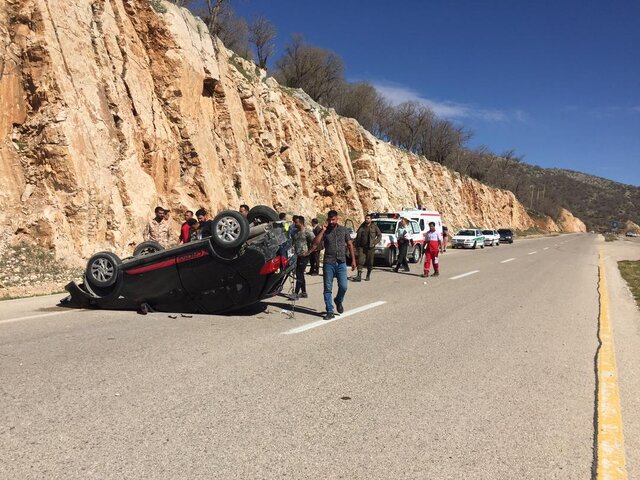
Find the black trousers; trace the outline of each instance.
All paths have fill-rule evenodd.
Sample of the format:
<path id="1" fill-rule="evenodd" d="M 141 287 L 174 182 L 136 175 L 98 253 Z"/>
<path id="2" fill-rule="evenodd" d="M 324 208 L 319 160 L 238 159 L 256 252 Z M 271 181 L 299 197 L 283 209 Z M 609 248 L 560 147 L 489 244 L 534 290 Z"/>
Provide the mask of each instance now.
<path id="1" fill-rule="evenodd" d="M 296 270 L 296 274 L 295 293 L 299 293 L 306 292 L 305 270 L 308 263 L 309 257 L 305 256 L 306 257 L 297 257 Z"/>
<path id="2" fill-rule="evenodd" d="M 404 267 L 405 269 L 409 269 L 407 258 L 407 254 L 408 250 L 409 242 L 399 242 L 399 250 L 397 263 L 395 268 L 396 272 L 400 267 Z"/>
<path id="3" fill-rule="evenodd" d="M 319 274 L 319 265 L 320 251 L 313 251 L 309 257 L 310 263 L 310 269 L 309 273 L 312 274 Z"/>
<path id="4" fill-rule="evenodd" d="M 374 263 L 375 247 L 357 247 L 357 267 L 358 271 L 362 270 L 365 265 L 368 271 L 372 270 Z"/>

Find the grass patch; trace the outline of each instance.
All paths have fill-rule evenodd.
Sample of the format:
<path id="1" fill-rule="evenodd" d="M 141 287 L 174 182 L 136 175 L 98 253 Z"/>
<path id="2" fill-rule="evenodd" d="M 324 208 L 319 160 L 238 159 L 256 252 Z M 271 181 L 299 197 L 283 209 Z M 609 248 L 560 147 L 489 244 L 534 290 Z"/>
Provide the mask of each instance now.
<path id="1" fill-rule="evenodd" d="M 608 242 L 616 241 L 619 239 L 618 236 L 618 235 L 610 233 L 605 233 L 604 236 L 605 241 Z"/>
<path id="2" fill-rule="evenodd" d="M 362 154 L 362 152 L 360 152 L 354 149 L 349 146 L 349 157 L 351 161 L 357 160 Z"/>
<path id="3" fill-rule="evenodd" d="M 618 266 L 622 276 L 626 280 L 639 308 L 640 306 L 640 261 L 619 261 Z"/>
<path id="4" fill-rule="evenodd" d="M 254 78 L 255 78 L 252 74 L 252 73 L 247 71 L 242 64 L 239 59 L 240 58 L 237 54 L 233 54 L 229 59 L 229 63 L 233 65 L 249 82 L 253 82 Z"/>
<path id="5" fill-rule="evenodd" d="M 295 97 L 295 94 L 297 89 L 289 87 L 282 85 L 280 85 L 280 89 L 290 96 Z"/>

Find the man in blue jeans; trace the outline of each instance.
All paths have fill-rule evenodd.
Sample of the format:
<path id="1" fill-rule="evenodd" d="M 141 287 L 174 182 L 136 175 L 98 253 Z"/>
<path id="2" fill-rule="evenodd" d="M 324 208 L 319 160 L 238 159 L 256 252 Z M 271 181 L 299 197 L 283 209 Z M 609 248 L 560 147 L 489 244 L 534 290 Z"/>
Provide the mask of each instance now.
<path id="1" fill-rule="evenodd" d="M 324 283 L 324 298 L 326 309 L 325 320 L 330 320 L 334 318 L 332 297 L 333 281 L 335 277 L 338 281 L 338 292 L 334 300 L 338 314 L 344 311 L 343 303 L 348 285 L 346 257 L 346 249 L 349 248 L 351 259 L 351 267 L 353 272 L 356 268 L 356 258 L 352 240 L 347 228 L 338 224 L 338 213 L 334 210 L 330 210 L 327 216 L 327 222 L 323 225 L 322 229 L 315 238 L 311 247 L 306 254 L 307 256 L 319 248 L 321 241 L 324 246 L 323 279 Z"/>

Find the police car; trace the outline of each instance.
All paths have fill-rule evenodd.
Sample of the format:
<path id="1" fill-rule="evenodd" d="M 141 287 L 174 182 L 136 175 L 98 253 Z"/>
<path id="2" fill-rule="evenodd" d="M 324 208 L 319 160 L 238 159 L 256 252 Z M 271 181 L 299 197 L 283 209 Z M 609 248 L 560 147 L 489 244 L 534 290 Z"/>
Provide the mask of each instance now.
<path id="1" fill-rule="evenodd" d="M 386 265 L 391 266 L 396 263 L 398 255 L 398 230 L 400 222 L 400 218 L 405 215 L 398 213 L 372 213 L 372 222 L 376 224 L 382 233 L 382 239 L 376 247 L 374 255 L 376 259 L 381 259 Z M 407 255 L 409 262 L 416 263 L 420 260 L 424 247 L 424 237 L 418 221 L 409 219 L 408 227 L 410 234 L 410 244 Z"/>
<path id="2" fill-rule="evenodd" d="M 452 248 L 471 248 L 475 249 L 478 245 L 480 248 L 484 248 L 485 244 L 485 237 L 482 230 L 476 229 L 466 229 L 459 231 L 456 235 L 452 237 Z"/>

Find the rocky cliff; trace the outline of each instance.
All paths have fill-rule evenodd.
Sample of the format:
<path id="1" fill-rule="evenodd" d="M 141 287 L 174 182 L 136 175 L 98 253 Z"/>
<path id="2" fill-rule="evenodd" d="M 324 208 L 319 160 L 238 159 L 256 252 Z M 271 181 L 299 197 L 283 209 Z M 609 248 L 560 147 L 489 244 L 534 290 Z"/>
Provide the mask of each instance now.
<path id="1" fill-rule="evenodd" d="M 55 250 L 58 256 L 78 261 L 103 248 L 127 255 L 141 238 L 142 228 L 157 203 L 172 209 L 175 222 L 179 211 L 204 206 L 214 211 L 243 204 L 265 203 L 279 210 L 312 215 L 331 207 L 358 219 L 367 211 L 389 210 L 419 205 L 442 212 L 445 223 L 453 227 L 472 225 L 492 227 L 509 226 L 525 230 L 534 223 L 512 193 L 493 189 L 378 140 L 352 120 L 345 119 L 311 101 L 303 92 L 281 87 L 262 70 L 232 54 L 208 35 L 205 25 L 187 11 L 166 3 L 167 14 L 156 14 L 145 0 L 4 0 L 0 4 L 0 161 L 0 236 L 2 243 L 33 242 Z"/>

